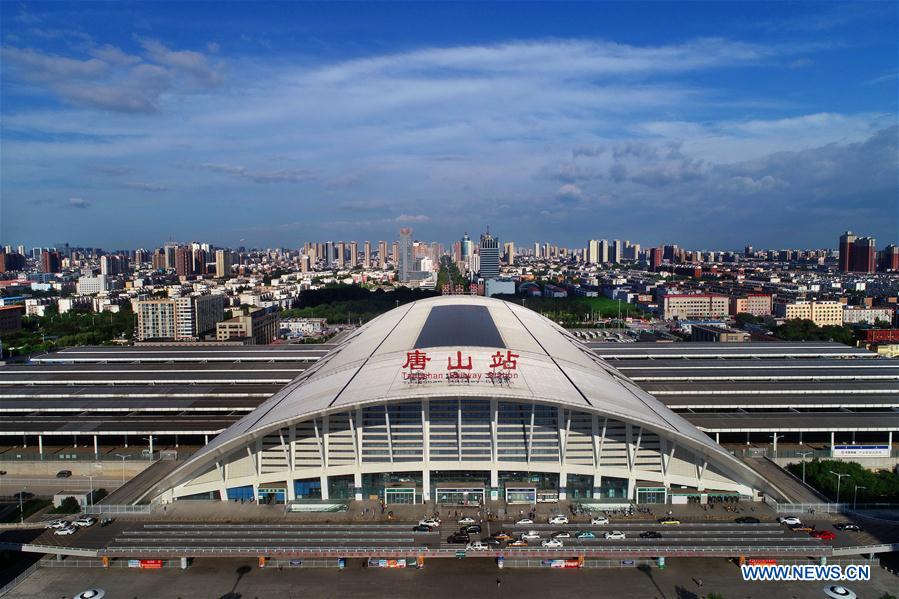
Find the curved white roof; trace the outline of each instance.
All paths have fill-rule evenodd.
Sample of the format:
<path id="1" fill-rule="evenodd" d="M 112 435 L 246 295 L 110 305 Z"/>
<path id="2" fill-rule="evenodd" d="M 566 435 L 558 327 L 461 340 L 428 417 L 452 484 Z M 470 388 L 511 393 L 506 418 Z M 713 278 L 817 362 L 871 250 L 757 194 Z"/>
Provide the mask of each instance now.
<path id="1" fill-rule="evenodd" d="M 475 296 L 443 296 L 400 306 L 364 325 L 338 347 L 249 414 L 222 433 L 167 478 L 167 483 L 183 482 L 192 473 L 253 440 L 289 424 L 315 416 L 359 406 L 425 398 L 469 397 L 541 402 L 603 414 L 643 426 L 662 435 L 675 436 L 696 453 L 726 464 L 729 470 L 741 472 L 741 478 L 758 483 L 758 477 L 699 430 L 593 354 L 575 338 L 548 319 L 515 303 Z M 514 360 L 514 368 L 491 367 L 498 352 L 508 367 Z M 417 350 L 425 368 L 413 370 Z M 460 363 L 466 367 L 471 359 L 471 370 L 447 368 Z M 509 378 L 490 377 L 491 372 L 505 373 Z"/>

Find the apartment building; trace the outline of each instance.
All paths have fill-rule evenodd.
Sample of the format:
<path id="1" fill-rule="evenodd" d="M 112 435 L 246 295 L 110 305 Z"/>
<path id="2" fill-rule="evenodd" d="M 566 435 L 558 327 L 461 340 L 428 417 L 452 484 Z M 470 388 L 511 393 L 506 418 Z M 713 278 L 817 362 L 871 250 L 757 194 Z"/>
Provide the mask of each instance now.
<path id="1" fill-rule="evenodd" d="M 664 320 L 681 319 L 719 319 L 728 317 L 730 305 L 729 297 L 723 295 L 709 294 L 664 294 L 662 298 L 661 312 Z"/>
<path id="2" fill-rule="evenodd" d="M 836 301 L 796 301 L 792 302 L 776 302 L 775 307 L 775 316 L 789 320 L 797 319 L 811 320 L 818 326 L 841 326 L 843 322 L 843 303 Z"/>

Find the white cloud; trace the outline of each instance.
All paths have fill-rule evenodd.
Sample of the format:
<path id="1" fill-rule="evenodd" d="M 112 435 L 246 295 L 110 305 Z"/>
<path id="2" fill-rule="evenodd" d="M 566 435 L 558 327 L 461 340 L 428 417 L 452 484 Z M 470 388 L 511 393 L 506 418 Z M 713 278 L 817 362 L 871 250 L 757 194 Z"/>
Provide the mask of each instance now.
<path id="1" fill-rule="evenodd" d="M 69 197 L 67 204 L 69 207 L 82 209 L 87 207 L 91 204 L 86 200 L 79 197 Z"/>

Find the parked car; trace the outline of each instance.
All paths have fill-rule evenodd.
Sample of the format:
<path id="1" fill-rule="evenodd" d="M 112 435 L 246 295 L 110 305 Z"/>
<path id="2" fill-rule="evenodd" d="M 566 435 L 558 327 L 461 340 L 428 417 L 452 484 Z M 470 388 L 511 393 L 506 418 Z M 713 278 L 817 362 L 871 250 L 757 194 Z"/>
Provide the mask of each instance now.
<path id="1" fill-rule="evenodd" d="M 740 517 L 735 519 L 735 522 L 739 524 L 759 524 L 761 521 L 757 518 L 749 516 Z"/>
<path id="2" fill-rule="evenodd" d="M 521 534 L 520 538 L 525 541 L 538 540 L 541 538 L 539 532 L 531 530 Z"/>
<path id="3" fill-rule="evenodd" d="M 85 515 L 80 517 L 74 521 L 73 525 L 80 527 L 88 527 L 92 526 L 97 523 L 97 519 L 92 516 Z"/>
<path id="4" fill-rule="evenodd" d="M 655 539 L 662 538 L 662 534 L 656 531 L 647 531 L 640 534 L 640 538 L 647 539 Z"/>
<path id="5" fill-rule="evenodd" d="M 492 537 L 498 540 L 503 541 L 510 541 L 514 539 L 508 532 L 504 531 L 500 531 L 493 534 Z"/>
<path id="6" fill-rule="evenodd" d="M 68 478 L 72 476 L 72 472 L 69 470 L 61 470 L 56 473 L 56 478 Z"/>
<path id="7" fill-rule="evenodd" d="M 525 525 L 534 524 L 533 520 L 529 518 L 522 518 L 515 523 L 518 525 Z"/>
<path id="8" fill-rule="evenodd" d="M 529 545 L 527 541 L 520 539 L 512 541 L 508 545 L 508 547 L 528 547 Z"/>
<path id="9" fill-rule="evenodd" d="M 607 540 L 624 540 L 626 537 L 625 533 L 620 531 L 606 531 L 603 537 Z"/>
<path id="10" fill-rule="evenodd" d="M 470 543 L 466 546 L 466 550 L 473 551 L 481 551 L 490 549 L 489 545 L 480 541 L 477 541 Z"/>
<path id="11" fill-rule="evenodd" d="M 779 517 L 778 522 L 785 525 L 790 526 L 800 525 L 801 521 L 798 517 L 792 516 L 786 516 L 784 517 Z"/>
<path id="12" fill-rule="evenodd" d="M 658 523 L 662 525 L 679 525 L 682 523 L 678 519 L 670 517 L 664 517 L 658 519 Z"/>
<path id="13" fill-rule="evenodd" d="M 466 533 L 456 532 L 458 533 L 454 533 L 447 538 L 447 542 L 451 544 L 467 544 L 471 541 L 470 536 Z"/>
<path id="14" fill-rule="evenodd" d="M 555 539 L 549 539 L 542 541 L 541 546 L 544 548 L 561 548 L 564 546 L 562 541 Z"/>
<path id="15" fill-rule="evenodd" d="M 490 537 L 485 541 L 488 546 L 493 547 L 499 547 L 502 545 L 502 541 L 497 538 L 493 537 Z"/>
<path id="16" fill-rule="evenodd" d="M 479 534 L 483 531 L 481 525 L 477 524 L 472 525 L 464 526 L 459 530 L 469 533 L 475 533 Z"/>
<path id="17" fill-rule="evenodd" d="M 571 533 L 567 531 L 559 531 L 551 534 L 551 538 L 571 538 Z"/>
<path id="18" fill-rule="evenodd" d="M 548 519 L 549 524 L 559 525 L 564 524 L 568 524 L 569 520 L 567 516 L 563 515 L 554 515 Z"/>
<path id="19" fill-rule="evenodd" d="M 44 529 L 56 529 L 65 527 L 69 525 L 69 521 L 62 519 L 56 519 L 45 522 Z"/>
<path id="20" fill-rule="evenodd" d="M 857 524 L 849 522 L 840 522 L 833 525 L 835 529 L 842 531 L 847 531 L 860 532 L 863 530 L 862 527 Z"/>
<path id="21" fill-rule="evenodd" d="M 799 525 L 789 526 L 790 529 L 795 532 L 813 532 L 815 529 L 815 527 L 811 525 L 797 524 Z"/>
<path id="22" fill-rule="evenodd" d="M 608 518 L 604 516 L 596 516 L 591 518 L 590 525 L 606 525 L 610 522 Z"/>
<path id="23" fill-rule="evenodd" d="M 58 535 L 62 536 L 74 534 L 78 529 L 74 525 L 69 525 L 64 527 L 58 528 L 54 531 L 54 535 Z"/>
<path id="24" fill-rule="evenodd" d="M 412 529 L 413 532 L 432 532 L 433 529 L 429 526 L 419 524 L 419 525 L 414 526 Z"/>
<path id="25" fill-rule="evenodd" d="M 440 526 L 440 520 L 432 518 L 426 518 L 418 522 L 419 525 L 427 526 L 432 528 L 436 528 Z"/>
<path id="26" fill-rule="evenodd" d="M 809 533 L 810 536 L 821 540 L 831 540 L 835 539 L 835 534 L 828 530 L 817 530 Z"/>
<path id="27" fill-rule="evenodd" d="M 105 527 L 113 523 L 114 522 L 114 518 L 103 518 L 100 522 L 100 527 Z"/>
<path id="28" fill-rule="evenodd" d="M 582 539 L 595 539 L 596 537 L 595 533 L 594 533 L 590 531 L 580 531 L 575 534 L 575 538 Z"/>
<path id="29" fill-rule="evenodd" d="M 466 517 L 463 517 L 458 520 L 458 524 L 466 525 L 473 524 L 477 521 L 473 518 L 469 516 L 464 516 Z"/>

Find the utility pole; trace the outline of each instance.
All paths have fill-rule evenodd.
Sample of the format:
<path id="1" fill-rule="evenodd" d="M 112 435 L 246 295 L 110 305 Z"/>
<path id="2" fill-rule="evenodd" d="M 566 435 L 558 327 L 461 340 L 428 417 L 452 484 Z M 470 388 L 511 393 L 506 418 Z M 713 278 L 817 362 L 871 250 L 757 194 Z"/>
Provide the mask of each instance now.
<path id="1" fill-rule="evenodd" d="M 853 506 L 853 510 L 857 509 L 856 508 L 857 500 L 857 492 L 859 488 L 863 489 L 867 489 L 868 488 L 864 486 L 860 486 L 856 484 L 855 486 L 854 493 Z"/>

